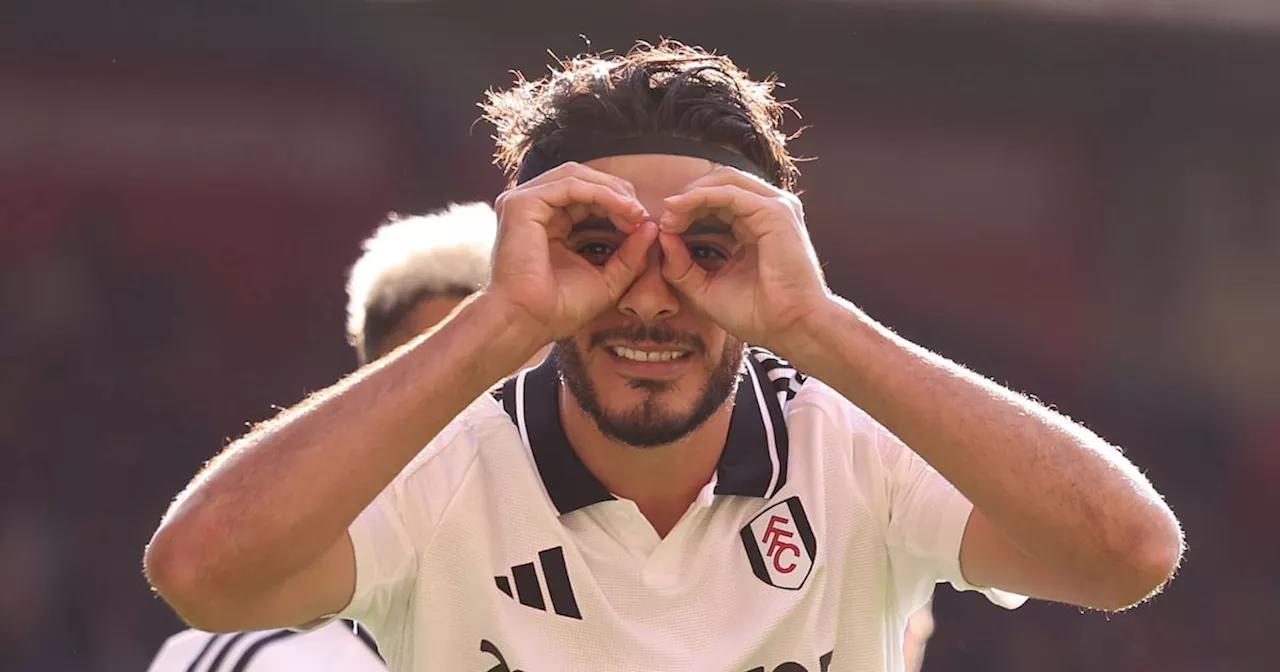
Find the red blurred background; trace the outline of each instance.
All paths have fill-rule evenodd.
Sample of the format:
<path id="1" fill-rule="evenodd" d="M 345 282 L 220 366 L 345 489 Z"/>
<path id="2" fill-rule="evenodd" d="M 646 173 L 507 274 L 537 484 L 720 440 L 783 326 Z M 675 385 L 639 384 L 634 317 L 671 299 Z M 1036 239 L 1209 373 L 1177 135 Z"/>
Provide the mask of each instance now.
<path id="1" fill-rule="evenodd" d="M 486 87 L 506 85 L 514 68 L 536 76 L 555 52 L 627 48 L 635 40 L 670 36 L 728 53 L 759 76 L 777 71 L 811 128 L 793 146 L 809 157 L 801 183 L 809 224 L 833 287 L 909 337 L 1058 407 L 1120 444 L 1163 490 L 1186 526 L 1190 546 L 1184 571 L 1167 593 L 1134 612 L 1108 616 L 1038 603 L 1009 614 L 943 588 L 926 671 L 1273 670 L 1280 475 L 1280 121 L 1280 5 L 1242 0 L 1212 4 L 1002 1 L 646 3 L 350 2 L 323 0 L 176 7 L 169 3 L 48 0 L 0 12 L 0 670 L 140 670 L 179 621 L 149 593 L 139 571 L 142 548 L 171 497 L 229 438 L 355 366 L 343 339 L 343 283 L 360 241 L 390 211 L 414 213 L 458 200 L 491 199 L 504 185 L 475 105 Z"/>

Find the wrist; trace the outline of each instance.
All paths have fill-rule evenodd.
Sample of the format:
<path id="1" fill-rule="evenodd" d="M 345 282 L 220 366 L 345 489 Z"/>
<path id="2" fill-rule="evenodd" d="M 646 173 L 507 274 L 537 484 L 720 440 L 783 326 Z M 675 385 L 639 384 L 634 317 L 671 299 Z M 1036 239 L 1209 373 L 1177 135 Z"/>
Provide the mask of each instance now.
<path id="1" fill-rule="evenodd" d="M 779 341 L 776 353 L 791 363 L 798 369 L 812 375 L 820 376 L 819 372 L 827 368 L 827 361 L 842 358 L 851 340 L 860 340 L 875 333 L 875 325 L 868 316 L 855 306 L 835 295 L 828 295 L 813 306 Z"/>
<path id="2" fill-rule="evenodd" d="M 545 326 L 533 319 L 527 310 L 486 291 L 475 295 L 465 308 L 482 327 L 476 334 L 476 343 L 481 345 L 494 367 L 501 368 L 503 377 L 518 370 L 552 340 Z"/>

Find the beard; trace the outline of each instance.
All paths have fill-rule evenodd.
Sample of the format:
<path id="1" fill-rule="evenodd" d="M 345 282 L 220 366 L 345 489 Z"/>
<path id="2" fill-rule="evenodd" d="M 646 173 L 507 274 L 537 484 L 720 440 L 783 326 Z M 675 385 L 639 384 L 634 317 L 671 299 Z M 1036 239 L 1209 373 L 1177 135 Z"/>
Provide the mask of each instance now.
<path id="1" fill-rule="evenodd" d="M 583 354 L 575 340 L 567 339 L 555 342 L 553 350 L 559 371 L 568 391 L 581 408 L 591 417 L 604 435 L 631 447 L 646 448 L 669 445 L 687 436 L 702 425 L 735 392 L 745 353 L 744 342 L 728 337 L 719 361 L 701 390 L 692 409 L 683 413 L 674 410 L 662 402 L 662 395 L 676 386 L 675 382 L 646 379 L 632 379 L 629 384 L 632 389 L 646 392 L 641 402 L 626 411 L 610 413 L 604 409 L 598 392 L 588 374 Z M 706 355 L 706 346 L 698 336 L 679 333 L 659 325 L 601 332 L 592 335 L 588 348 L 596 347 L 611 339 L 660 344 L 676 344 L 693 350 L 693 355 Z"/>

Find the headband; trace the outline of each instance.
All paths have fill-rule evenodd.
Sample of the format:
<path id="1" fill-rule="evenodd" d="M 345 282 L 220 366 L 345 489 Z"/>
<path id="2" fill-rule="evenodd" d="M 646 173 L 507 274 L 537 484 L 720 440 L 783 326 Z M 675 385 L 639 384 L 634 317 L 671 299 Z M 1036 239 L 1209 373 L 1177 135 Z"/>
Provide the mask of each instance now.
<path id="1" fill-rule="evenodd" d="M 739 153 L 709 142 L 670 135 L 652 135 L 623 137 L 591 134 L 573 136 L 553 154 L 536 148 L 529 152 L 518 170 L 516 184 L 522 184 L 566 162 L 577 162 L 581 163 L 600 158 L 629 155 L 655 154 L 685 156 L 704 159 L 738 169 L 761 178 L 770 183 L 776 182 L 759 165 Z"/>

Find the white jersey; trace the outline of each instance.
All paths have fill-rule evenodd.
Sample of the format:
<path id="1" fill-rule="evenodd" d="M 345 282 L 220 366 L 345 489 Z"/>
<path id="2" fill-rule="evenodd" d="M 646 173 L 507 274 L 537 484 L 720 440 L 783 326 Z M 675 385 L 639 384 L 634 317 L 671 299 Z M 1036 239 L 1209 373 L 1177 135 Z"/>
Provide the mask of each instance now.
<path id="1" fill-rule="evenodd" d="M 827 386 L 801 375 L 766 351 L 752 349 L 739 382 L 727 442 L 716 473 L 669 535 L 659 537 L 632 501 L 614 496 L 590 473 L 572 450 L 559 421 L 559 381 L 553 358 L 505 383 L 498 402 L 486 394 L 450 424 L 351 525 L 358 577 L 353 601 L 340 615 L 365 623 L 375 635 L 390 669 L 400 672 L 595 672 L 603 670 L 663 672 L 877 672 L 902 669 L 903 633 L 908 616 L 926 602 L 938 581 L 972 591 L 959 572 L 959 548 L 972 505 L 942 477 L 875 421 Z M 989 599 L 1012 609 L 1026 598 L 983 588 Z"/>
<path id="2" fill-rule="evenodd" d="M 273 630 L 228 634 L 215 634 L 188 629 L 168 638 L 149 666 L 149 672 L 386 672 L 373 641 L 366 632 L 357 629 L 348 621 L 337 621 L 309 632 L 301 633 L 288 630 Z"/>

